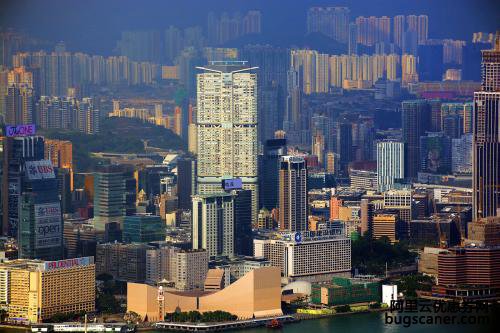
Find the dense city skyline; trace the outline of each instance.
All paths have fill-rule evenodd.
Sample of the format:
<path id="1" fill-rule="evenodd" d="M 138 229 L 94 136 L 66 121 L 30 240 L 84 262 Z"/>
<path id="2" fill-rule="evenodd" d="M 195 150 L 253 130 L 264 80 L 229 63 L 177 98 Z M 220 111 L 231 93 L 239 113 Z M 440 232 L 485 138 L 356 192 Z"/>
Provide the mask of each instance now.
<path id="1" fill-rule="evenodd" d="M 434 332 L 477 332 L 497 326 L 500 291 L 500 10 L 490 1 L 300 1 L 217 1 L 73 2 L 54 0 L 35 2 L 21 1 L 0 4 L 0 47 L 0 330 L 18 328 L 35 332 L 78 331 L 211 331 L 244 329 L 316 332 L 345 331 L 402 332 L 408 327 Z"/>

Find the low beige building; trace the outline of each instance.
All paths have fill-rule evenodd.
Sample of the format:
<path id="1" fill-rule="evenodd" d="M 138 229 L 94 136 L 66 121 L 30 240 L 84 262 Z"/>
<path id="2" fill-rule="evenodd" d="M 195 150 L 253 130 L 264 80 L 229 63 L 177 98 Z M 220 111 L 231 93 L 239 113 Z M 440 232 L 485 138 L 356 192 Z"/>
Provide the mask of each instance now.
<path id="1" fill-rule="evenodd" d="M 166 313 L 179 312 L 196 311 L 203 312 L 220 310 L 231 313 L 242 319 L 282 315 L 281 302 L 280 269 L 275 267 L 264 267 L 252 271 L 224 289 L 217 291 L 195 291 L 185 292 L 166 290 L 161 287 L 153 287 L 145 284 L 127 283 L 127 311 L 133 311 L 150 321 L 159 321 Z"/>

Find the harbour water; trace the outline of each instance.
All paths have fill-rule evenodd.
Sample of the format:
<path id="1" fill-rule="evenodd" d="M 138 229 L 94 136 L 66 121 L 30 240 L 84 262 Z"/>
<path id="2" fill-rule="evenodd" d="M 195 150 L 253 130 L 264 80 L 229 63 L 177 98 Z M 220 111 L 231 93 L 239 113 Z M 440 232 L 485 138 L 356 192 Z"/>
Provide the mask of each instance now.
<path id="1" fill-rule="evenodd" d="M 223 331 L 229 333 L 266 333 L 275 332 L 298 333 L 324 333 L 328 332 L 351 333 L 418 333 L 422 332 L 427 333 L 444 333 L 448 332 L 457 333 L 471 333 L 494 332 L 492 325 L 466 324 L 440 324 L 434 325 L 422 324 L 410 325 L 408 328 L 401 325 L 385 323 L 385 313 L 369 313 L 345 315 L 331 317 L 319 319 L 304 320 L 300 322 L 286 325 L 280 330 L 273 330 L 263 327 L 229 331 Z M 11 333 L 19 333 L 23 330 L 14 329 L 0 328 L 0 332 Z M 147 331 L 147 333 L 164 333 L 167 331 Z M 462 317 L 458 314 L 457 318 Z"/>
<path id="2" fill-rule="evenodd" d="M 266 333 L 275 332 L 298 333 L 324 333 L 328 332 L 349 333 L 444 333 L 448 332 L 457 333 L 473 333 L 492 332 L 489 325 L 473 325 L 469 324 L 465 325 L 452 324 L 430 325 L 412 325 L 406 328 L 402 325 L 390 324 L 385 324 L 385 313 L 369 313 L 346 315 L 318 319 L 304 320 L 300 322 L 286 325 L 280 330 L 273 330 L 262 327 L 231 331 L 224 331 L 230 333 Z M 153 331 L 150 333 L 165 333 L 165 331 Z"/>

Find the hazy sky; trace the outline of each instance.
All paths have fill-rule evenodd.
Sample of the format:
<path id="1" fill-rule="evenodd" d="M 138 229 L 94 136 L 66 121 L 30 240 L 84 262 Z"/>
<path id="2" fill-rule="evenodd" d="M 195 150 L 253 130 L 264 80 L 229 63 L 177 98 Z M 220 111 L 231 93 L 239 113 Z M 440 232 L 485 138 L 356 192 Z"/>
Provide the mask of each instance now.
<path id="1" fill-rule="evenodd" d="M 50 40 L 65 40 L 71 50 L 83 50 L 100 53 L 110 53 L 121 31 L 129 29 L 151 29 L 164 28 L 171 24 L 183 27 L 197 24 L 205 27 L 207 13 L 211 10 L 215 12 L 256 9 L 262 10 L 263 16 L 263 32 L 269 41 L 286 39 L 305 33 L 306 13 L 308 7 L 318 5 L 349 6 L 352 19 L 360 15 L 393 16 L 399 14 L 429 14 L 430 38 L 452 38 L 469 40 L 473 31 L 493 31 L 500 28 L 500 1 L 488 0 L 352 0 L 348 1 L 302 0 L 257 0 L 253 1 L 231 0 L 81 0 L 0 0 L 0 26 L 22 29 L 38 37 Z"/>

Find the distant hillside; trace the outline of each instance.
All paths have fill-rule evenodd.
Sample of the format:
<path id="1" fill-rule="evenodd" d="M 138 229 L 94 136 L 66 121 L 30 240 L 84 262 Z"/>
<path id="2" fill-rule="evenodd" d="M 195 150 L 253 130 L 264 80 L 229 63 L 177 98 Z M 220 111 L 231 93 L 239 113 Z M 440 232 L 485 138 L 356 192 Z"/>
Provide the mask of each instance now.
<path id="1" fill-rule="evenodd" d="M 144 152 L 144 147 L 143 140 L 147 140 L 150 147 L 157 147 L 163 149 L 182 150 L 186 150 L 186 145 L 181 138 L 168 129 L 148 123 L 144 123 L 138 119 L 124 118 L 107 118 L 102 119 L 100 133 L 93 135 L 89 135 L 74 131 L 58 130 L 44 130 L 40 133 L 48 138 L 71 141 L 73 144 L 73 158 L 76 171 L 88 171 L 96 164 L 96 160 L 90 157 L 90 153 L 95 152 L 136 153 L 140 153 Z"/>

